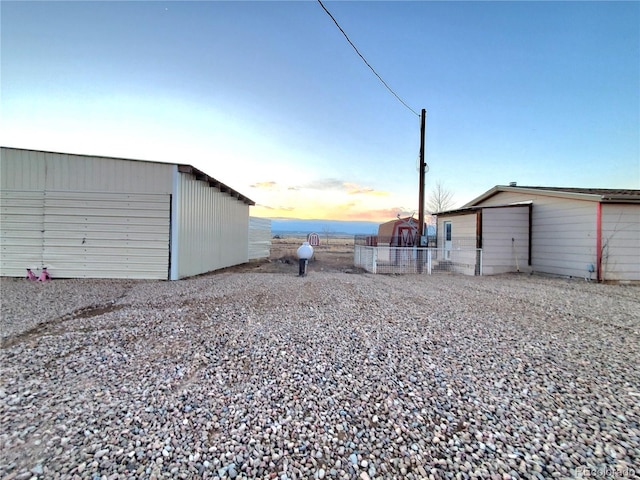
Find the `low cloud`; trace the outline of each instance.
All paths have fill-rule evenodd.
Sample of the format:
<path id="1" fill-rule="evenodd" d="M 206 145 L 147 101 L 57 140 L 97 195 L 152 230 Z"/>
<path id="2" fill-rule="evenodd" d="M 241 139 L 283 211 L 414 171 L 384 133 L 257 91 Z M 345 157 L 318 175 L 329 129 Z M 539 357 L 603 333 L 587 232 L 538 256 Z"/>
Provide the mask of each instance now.
<path id="1" fill-rule="evenodd" d="M 381 197 L 388 196 L 389 192 L 378 190 L 352 182 L 346 182 L 337 178 L 321 178 L 304 184 L 298 185 L 290 185 L 286 186 L 278 183 L 272 180 L 263 182 L 257 182 L 249 186 L 252 188 L 275 191 L 285 189 L 290 192 L 297 192 L 301 190 L 335 190 L 343 192 L 349 195 L 363 195 Z"/>
<path id="2" fill-rule="evenodd" d="M 284 206 L 272 206 L 265 204 L 258 203 L 253 207 L 260 209 L 262 209 L 272 211 L 294 211 L 296 207 Z"/>
<path id="3" fill-rule="evenodd" d="M 360 185 L 352 182 L 348 182 L 334 178 L 326 178 L 312 181 L 302 186 L 293 186 L 288 188 L 288 190 L 313 189 L 316 190 L 339 190 L 351 195 L 362 195 L 385 196 L 389 195 L 389 193 L 384 191 L 377 191 L 370 187 Z"/>
<path id="4" fill-rule="evenodd" d="M 332 178 L 328 178 L 324 179 L 320 179 L 316 180 L 304 185 L 304 188 L 323 190 L 328 189 L 340 189 L 344 187 L 344 182 L 340 180 Z"/>
<path id="5" fill-rule="evenodd" d="M 370 187 L 363 187 L 357 184 L 353 183 L 345 182 L 343 185 L 346 190 L 348 194 L 352 195 L 363 194 L 377 196 L 386 196 L 390 193 L 383 191 L 377 191 Z"/>
<path id="6" fill-rule="evenodd" d="M 250 184 L 250 188 L 267 189 L 274 189 L 277 185 L 278 184 L 274 181 L 267 181 L 263 182 L 257 182 L 251 185 Z"/>
<path id="7" fill-rule="evenodd" d="M 369 210 L 354 212 L 345 212 L 344 219 L 357 221 L 356 220 L 380 222 L 384 222 L 392 220 L 398 217 L 410 217 L 414 212 L 402 207 L 396 207 L 385 209 Z"/>

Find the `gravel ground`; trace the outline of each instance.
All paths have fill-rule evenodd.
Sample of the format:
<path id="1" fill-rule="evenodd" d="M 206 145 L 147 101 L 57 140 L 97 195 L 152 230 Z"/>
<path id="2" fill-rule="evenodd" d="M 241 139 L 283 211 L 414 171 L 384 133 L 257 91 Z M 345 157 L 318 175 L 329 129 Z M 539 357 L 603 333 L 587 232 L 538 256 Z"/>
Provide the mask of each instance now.
<path id="1" fill-rule="evenodd" d="M 315 478 L 384 479 L 451 478 L 530 479 L 590 477 L 609 478 L 640 478 L 640 287 L 513 275 L 480 278 L 457 276 L 399 276 L 314 272 L 303 279 L 291 274 L 232 272 L 175 282 L 54 280 L 45 284 L 2 278 L 2 332 L 0 406 L 0 477 L 6 479 Z"/>

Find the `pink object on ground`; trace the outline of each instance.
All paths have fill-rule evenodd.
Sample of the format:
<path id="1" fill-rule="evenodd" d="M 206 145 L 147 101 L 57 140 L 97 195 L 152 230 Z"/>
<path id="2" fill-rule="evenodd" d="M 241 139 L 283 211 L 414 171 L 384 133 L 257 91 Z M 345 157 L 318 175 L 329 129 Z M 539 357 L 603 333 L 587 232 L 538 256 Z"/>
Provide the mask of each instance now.
<path id="1" fill-rule="evenodd" d="M 27 268 L 27 274 L 26 278 L 29 280 L 33 281 L 37 281 L 38 279 L 38 277 L 32 272 L 30 268 Z"/>
<path id="2" fill-rule="evenodd" d="M 47 272 L 47 268 L 45 267 L 43 267 L 42 271 L 39 278 L 37 279 L 40 281 L 47 281 L 51 279 L 51 277 L 49 273 Z"/>

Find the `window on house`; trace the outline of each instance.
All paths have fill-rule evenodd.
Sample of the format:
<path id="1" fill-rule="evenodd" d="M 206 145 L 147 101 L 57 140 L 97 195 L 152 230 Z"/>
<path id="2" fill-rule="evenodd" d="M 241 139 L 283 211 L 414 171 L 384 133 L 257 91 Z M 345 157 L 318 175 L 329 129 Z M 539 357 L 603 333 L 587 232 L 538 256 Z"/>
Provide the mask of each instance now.
<path id="1" fill-rule="evenodd" d="M 445 241 L 446 241 L 450 242 L 452 239 L 452 226 L 451 222 L 444 222 L 445 237 Z"/>

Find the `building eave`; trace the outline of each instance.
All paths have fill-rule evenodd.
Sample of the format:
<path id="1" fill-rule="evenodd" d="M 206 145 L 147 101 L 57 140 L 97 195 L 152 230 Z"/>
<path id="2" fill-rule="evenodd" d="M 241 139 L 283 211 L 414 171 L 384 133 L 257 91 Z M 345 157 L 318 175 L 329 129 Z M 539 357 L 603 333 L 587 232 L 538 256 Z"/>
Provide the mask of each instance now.
<path id="1" fill-rule="evenodd" d="M 433 214 L 439 216 L 454 216 L 467 214 L 476 212 L 480 210 L 490 209 L 507 208 L 513 208 L 527 206 L 531 205 L 534 202 L 530 201 L 525 201 L 521 202 L 517 202 L 506 204 L 484 206 L 486 205 L 480 205 L 467 207 L 463 207 L 458 209 L 440 212 Z"/>
<path id="2" fill-rule="evenodd" d="M 544 188 L 497 185 L 478 197 L 465 204 L 462 208 L 467 208 L 478 205 L 496 195 L 503 192 L 535 195 L 539 196 L 556 197 L 569 199 L 608 203 L 640 203 L 640 196 L 602 194 L 597 192 L 577 192 L 564 190 L 561 188 Z"/>
<path id="3" fill-rule="evenodd" d="M 226 193 L 244 203 L 251 206 L 255 205 L 255 202 L 242 194 L 223 183 L 192 166 L 187 164 L 177 164 L 178 170 L 181 173 L 187 173 L 195 176 L 196 180 L 206 182 L 210 187 L 217 188 L 222 192 Z"/>

